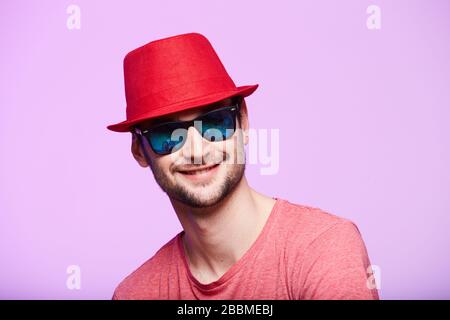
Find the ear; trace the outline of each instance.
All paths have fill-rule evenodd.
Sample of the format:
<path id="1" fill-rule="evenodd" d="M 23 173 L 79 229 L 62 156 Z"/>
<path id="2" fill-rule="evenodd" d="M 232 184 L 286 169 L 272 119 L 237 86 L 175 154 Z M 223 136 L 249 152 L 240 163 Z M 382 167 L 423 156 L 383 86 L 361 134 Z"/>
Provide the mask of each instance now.
<path id="1" fill-rule="evenodd" d="M 249 130 L 249 126 L 248 113 L 246 103 L 244 98 L 242 98 L 242 100 L 240 112 L 241 113 L 240 120 L 241 128 L 243 132 L 243 140 L 245 145 L 247 145 L 249 140 L 248 132 Z"/>
<path id="2" fill-rule="evenodd" d="M 140 142 L 144 142 L 143 141 L 139 139 L 138 135 L 133 132 L 132 133 L 132 138 L 131 151 L 133 155 L 133 156 L 140 166 L 144 168 L 148 167 L 148 163 L 144 153 L 144 151 L 145 150 L 141 149 L 146 147 Z"/>

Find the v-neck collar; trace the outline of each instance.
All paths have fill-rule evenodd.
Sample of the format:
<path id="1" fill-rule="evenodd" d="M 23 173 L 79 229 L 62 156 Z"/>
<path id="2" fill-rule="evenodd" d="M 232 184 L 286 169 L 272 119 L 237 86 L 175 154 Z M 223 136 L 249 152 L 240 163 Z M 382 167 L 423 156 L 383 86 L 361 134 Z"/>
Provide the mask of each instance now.
<path id="1" fill-rule="evenodd" d="M 271 227 L 283 200 L 278 198 L 274 197 L 276 201 L 272 208 L 271 212 L 257 238 L 250 247 L 239 260 L 234 263 L 219 279 L 210 283 L 206 284 L 199 282 L 193 275 L 189 267 L 182 241 L 182 237 L 185 232 L 184 230 L 179 233 L 177 237 L 177 243 L 178 253 L 180 256 L 189 279 L 197 287 L 203 291 L 211 291 L 216 289 L 226 282 L 236 274 L 250 257 L 259 250 L 265 238 Z"/>

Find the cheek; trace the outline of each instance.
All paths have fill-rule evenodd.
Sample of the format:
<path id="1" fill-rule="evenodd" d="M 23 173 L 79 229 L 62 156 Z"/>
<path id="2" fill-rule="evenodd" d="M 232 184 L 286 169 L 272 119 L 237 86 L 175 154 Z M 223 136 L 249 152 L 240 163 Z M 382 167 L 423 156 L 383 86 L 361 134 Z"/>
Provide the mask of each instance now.
<path id="1" fill-rule="evenodd" d="M 233 137 L 225 141 L 224 142 L 227 152 L 228 150 L 231 152 L 238 152 L 244 148 L 244 142 L 243 138 L 242 133 L 241 131 L 237 131 L 233 136 Z"/>
<path id="2" fill-rule="evenodd" d="M 166 176 L 170 174 L 170 169 L 169 171 L 172 162 L 169 156 L 163 156 L 165 157 L 154 158 L 152 159 L 153 167 L 153 168 L 157 170 L 161 173 Z"/>
<path id="3" fill-rule="evenodd" d="M 215 159 L 219 159 L 223 157 L 228 154 L 228 155 L 232 153 L 235 147 L 235 141 L 231 138 L 229 139 L 224 141 L 216 142 L 209 143 L 211 157 Z"/>

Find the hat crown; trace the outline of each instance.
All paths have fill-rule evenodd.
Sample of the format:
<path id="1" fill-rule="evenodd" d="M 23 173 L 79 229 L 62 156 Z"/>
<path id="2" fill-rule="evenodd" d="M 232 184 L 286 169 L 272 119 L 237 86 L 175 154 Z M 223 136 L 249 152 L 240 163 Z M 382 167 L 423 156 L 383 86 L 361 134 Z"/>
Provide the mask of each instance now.
<path id="1" fill-rule="evenodd" d="M 182 101 L 192 99 L 207 94 L 235 89 L 236 87 L 209 41 L 206 37 L 198 33 L 187 33 L 150 42 L 128 53 L 124 59 L 125 92 L 127 104 L 127 118 L 134 117 L 148 111 L 148 105 L 152 105 L 155 109 Z M 145 111 L 141 106 L 147 105 Z"/>
<path id="2" fill-rule="evenodd" d="M 128 53 L 124 59 L 124 73 L 126 104 L 126 120 L 106 126 L 109 130 L 120 132 L 132 131 L 133 127 L 142 121 L 181 111 L 200 107 L 236 96 L 246 97 L 254 92 L 259 84 L 236 86 L 223 65 L 208 39 L 199 33 L 186 33 L 152 41 Z"/>

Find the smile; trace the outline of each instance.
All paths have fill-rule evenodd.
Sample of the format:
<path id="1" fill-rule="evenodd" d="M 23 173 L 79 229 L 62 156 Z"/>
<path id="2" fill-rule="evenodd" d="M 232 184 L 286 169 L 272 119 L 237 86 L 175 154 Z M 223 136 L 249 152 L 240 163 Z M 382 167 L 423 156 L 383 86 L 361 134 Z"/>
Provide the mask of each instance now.
<path id="1" fill-rule="evenodd" d="M 220 164 L 216 164 L 211 166 L 206 166 L 198 168 L 194 168 L 187 170 L 179 170 L 179 174 L 180 173 L 187 178 L 192 180 L 207 179 L 208 179 L 214 175 L 217 171 Z"/>

